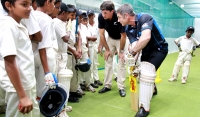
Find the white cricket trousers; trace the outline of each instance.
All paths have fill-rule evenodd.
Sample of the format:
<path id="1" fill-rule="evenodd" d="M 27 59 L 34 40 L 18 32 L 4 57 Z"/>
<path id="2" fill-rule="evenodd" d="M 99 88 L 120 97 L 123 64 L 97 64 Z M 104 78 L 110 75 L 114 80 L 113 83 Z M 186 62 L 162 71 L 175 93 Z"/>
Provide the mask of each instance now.
<path id="1" fill-rule="evenodd" d="M 105 74 L 104 83 L 105 87 L 110 88 L 112 87 L 112 80 L 113 72 L 112 68 L 113 62 L 113 57 L 116 51 L 118 51 L 119 54 L 120 44 L 120 38 L 119 40 L 115 40 L 110 37 L 108 37 L 107 42 L 109 48 L 111 52 L 112 56 L 109 56 L 107 61 L 105 61 Z M 126 76 L 126 71 L 125 62 L 122 62 L 119 58 L 118 63 L 118 70 L 120 73 L 119 72 L 117 76 L 118 80 L 117 78 L 117 83 L 118 89 L 124 89 L 125 87 L 124 83 Z"/>
<path id="2" fill-rule="evenodd" d="M 177 79 L 181 66 L 183 65 L 182 72 L 182 79 L 185 79 L 186 80 L 189 74 L 191 59 L 192 61 L 192 57 L 191 53 L 183 52 L 179 52 L 178 58 L 175 64 L 172 75 L 173 78 Z"/>
<path id="3" fill-rule="evenodd" d="M 91 82 L 93 82 L 97 80 L 99 80 L 98 69 L 98 65 L 97 67 L 98 63 L 98 56 L 97 51 L 98 53 L 97 47 L 97 43 L 96 42 L 92 42 L 91 45 L 90 47 L 89 45 L 89 53 L 90 57 L 89 57 L 92 63 L 91 66 L 90 71 L 91 69 Z"/>
<path id="4" fill-rule="evenodd" d="M 46 90 L 46 86 L 45 79 L 44 81 L 45 75 L 44 71 L 40 58 L 38 50 L 35 54 L 34 52 L 35 64 L 35 75 L 37 83 L 36 84 L 37 92 L 37 96 L 40 97 L 41 97 Z M 52 48 L 46 48 L 47 61 L 50 72 L 55 74 L 56 75 L 57 62 L 56 61 L 56 53 L 54 49 Z"/>
<path id="5" fill-rule="evenodd" d="M 5 101 L 5 97 L 6 93 L 5 90 L 0 87 L 0 106 L 6 105 Z"/>
<path id="6" fill-rule="evenodd" d="M 93 83 L 91 79 L 91 70 L 87 71 L 88 72 L 83 72 L 79 70 L 78 71 L 78 79 L 79 79 L 78 83 L 79 85 L 81 81 L 85 81 L 86 85 L 87 86 L 91 84 L 92 83 Z M 85 62 L 89 59 L 88 54 L 88 49 L 85 44 L 82 44 L 82 59 L 81 57 L 80 62 Z M 92 64 L 93 66 L 93 63 Z"/>
<path id="7" fill-rule="evenodd" d="M 33 88 L 29 90 L 25 90 L 26 95 L 30 98 L 33 104 L 33 110 L 27 114 L 22 114 L 24 113 L 19 112 L 18 108 L 19 104 L 19 100 L 18 96 L 16 92 L 6 92 L 6 99 L 5 97 L 7 104 L 6 113 L 6 117 L 38 117 L 40 116 L 40 112 L 39 108 L 38 103 L 36 100 L 36 86 L 33 87 Z"/>
<path id="8" fill-rule="evenodd" d="M 72 70 L 73 74 L 73 77 L 71 78 L 70 87 L 70 92 L 76 92 L 77 91 L 78 83 L 78 72 L 79 71 L 75 70 L 76 60 L 74 56 L 71 52 L 66 52 L 68 53 L 67 66 L 68 69 Z"/>

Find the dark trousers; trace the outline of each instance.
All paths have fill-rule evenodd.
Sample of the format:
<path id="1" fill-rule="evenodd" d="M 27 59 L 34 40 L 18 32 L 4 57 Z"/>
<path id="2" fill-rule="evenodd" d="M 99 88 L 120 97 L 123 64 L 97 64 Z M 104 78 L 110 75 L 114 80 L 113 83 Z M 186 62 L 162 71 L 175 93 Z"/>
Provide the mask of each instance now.
<path id="1" fill-rule="evenodd" d="M 150 63 L 154 65 L 156 69 L 157 70 L 160 66 L 166 57 L 168 53 L 169 52 L 163 51 L 165 52 L 157 50 L 153 50 L 150 52 L 146 52 L 144 51 L 142 52 L 141 61 L 145 61 Z"/>

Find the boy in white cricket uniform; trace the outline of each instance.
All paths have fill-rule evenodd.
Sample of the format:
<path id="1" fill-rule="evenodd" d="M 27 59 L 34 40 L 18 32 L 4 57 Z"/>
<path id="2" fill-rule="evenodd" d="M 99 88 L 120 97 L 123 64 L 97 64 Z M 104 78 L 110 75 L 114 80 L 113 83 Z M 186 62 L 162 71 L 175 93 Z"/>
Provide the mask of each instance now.
<path id="1" fill-rule="evenodd" d="M 52 73 L 55 73 L 56 75 L 56 54 L 54 49 L 56 48 L 56 43 L 57 41 L 54 36 L 55 32 L 53 28 L 53 21 L 51 17 L 46 14 L 48 14 L 52 13 L 54 8 L 54 0 L 49 3 L 49 1 L 43 0 L 36 0 L 38 6 L 36 11 L 34 11 L 34 15 L 36 19 L 36 20 L 39 24 L 43 36 L 42 41 L 38 43 L 38 47 L 35 53 L 34 52 L 35 62 L 36 71 L 37 87 L 37 100 L 40 100 L 41 96 L 42 96 L 46 89 L 47 82 L 49 82 L 54 83 L 54 79 Z M 45 82 L 46 80 L 46 84 Z"/>
<path id="2" fill-rule="evenodd" d="M 85 62 L 89 59 L 88 52 L 89 54 L 88 50 L 88 46 L 87 48 L 88 43 L 87 38 L 86 39 L 88 32 L 88 27 L 87 29 L 88 19 L 87 15 L 85 12 L 81 15 L 83 16 L 81 20 L 82 20 L 80 24 L 79 25 L 79 29 L 78 29 L 80 32 L 82 39 L 82 57 L 80 58 L 80 62 Z M 83 72 L 79 70 L 78 71 L 78 76 L 80 81 L 85 81 L 86 86 L 86 90 L 93 92 L 95 92 L 95 89 L 90 85 L 92 84 L 91 77 L 91 70 L 87 71 L 88 72 Z M 94 64 L 93 62 L 92 64 Z"/>
<path id="3" fill-rule="evenodd" d="M 82 40 L 80 35 L 80 31 L 79 33 L 78 29 L 76 29 L 76 25 L 78 25 L 78 21 L 77 19 L 73 21 L 72 22 L 72 29 L 70 35 L 70 37 L 68 43 L 68 51 L 67 54 L 68 52 L 67 68 L 73 71 L 73 76 L 70 83 L 70 93 L 68 101 L 71 102 L 79 102 L 78 98 L 82 97 L 77 93 L 78 85 L 79 87 L 78 80 L 78 74 L 76 68 L 75 70 L 75 66 L 77 61 L 76 59 L 81 58 L 80 57 L 82 52 L 81 47 Z M 79 56 L 78 58 L 73 54 L 72 51 L 77 52 L 78 52 Z M 78 19 L 78 16 L 81 14 L 78 9 L 76 13 Z M 76 30 L 78 34 L 77 35 L 78 37 L 76 38 L 75 34 Z M 70 49 L 71 47 L 71 50 L 69 50 Z"/>
<path id="4" fill-rule="evenodd" d="M 70 35 L 72 27 L 71 23 L 71 19 L 73 20 L 75 17 L 76 10 L 74 6 L 73 5 L 69 5 L 72 7 L 67 7 L 67 5 L 66 4 L 62 2 L 60 6 L 60 12 L 58 14 L 57 18 L 55 18 L 53 19 L 54 23 L 54 28 L 56 33 L 58 44 L 58 53 L 57 57 L 58 65 L 58 78 L 59 82 L 66 86 L 68 90 L 68 91 L 70 90 L 70 82 L 73 75 L 73 72 L 66 67 L 67 63 L 68 53 L 67 55 L 68 46 L 67 42 L 68 42 Z M 73 110 L 72 109 L 72 107 L 66 106 L 66 110 L 69 111 Z M 72 51 L 73 55 L 77 55 L 74 53 L 77 51 Z M 66 15 L 69 15 L 74 17 L 66 17 Z M 66 77 L 60 77 L 61 75 L 63 76 L 63 73 Z M 68 26 L 66 22 L 66 21 L 69 20 L 68 22 Z M 66 31 L 67 28 L 67 33 Z M 67 103 L 66 104 L 67 106 Z"/>
<path id="5" fill-rule="evenodd" d="M 31 39 L 32 43 L 32 47 L 35 48 L 35 47 L 40 40 L 41 42 L 42 36 L 39 25 L 35 20 L 34 16 L 33 15 L 33 10 L 31 6 L 31 11 L 30 15 L 28 19 L 22 19 L 21 21 L 22 25 L 23 25 L 28 29 L 29 37 L 33 37 Z M 6 107 L 5 104 L 6 106 L 5 102 L 4 97 L 5 99 L 5 91 L 1 89 L 0 90 L 0 113 L 5 111 Z M 3 16 L 8 15 L 7 11 L 6 13 L 2 6 L 2 4 L 0 4 L 0 17 Z M 35 50 L 34 48 L 33 51 Z"/>
<path id="6" fill-rule="evenodd" d="M 35 98 L 36 96 L 36 89 L 35 84 L 36 86 L 34 63 L 34 58 L 32 50 L 31 43 L 27 30 L 24 26 L 19 23 L 22 18 L 28 18 L 30 14 L 24 14 L 31 10 L 30 7 L 31 1 L 27 0 L 27 6 L 22 6 L 21 1 L 16 1 L 0 0 L 5 9 L 8 13 L 8 16 L 3 16 L 0 21 L 0 33 L 1 31 L 0 40 L 0 72 L 1 70 L 0 79 L 1 87 L 6 91 L 6 95 L 5 99 L 7 106 L 6 117 L 32 117 L 39 116 L 39 111 L 37 102 Z M 10 14 L 14 14 L 21 19 L 16 19 L 12 18 Z M 10 4 L 13 8 L 8 10 L 8 6 L 5 6 L 5 3 Z M 22 7 L 26 7 L 26 9 L 22 9 Z M 14 9 L 17 12 L 13 12 Z"/>
<path id="7" fill-rule="evenodd" d="M 182 72 L 182 76 L 181 80 L 182 79 L 181 83 L 184 84 L 186 83 L 188 75 L 189 75 L 190 66 L 192 58 L 192 54 L 191 56 L 193 49 L 193 47 L 200 46 L 200 43 L 194 38 L 190 36 L 194 33 L 195 30 L 194 27 L 190 26 L 186 29 L 186 35 L 184 36 L 182 36 L 175 40 L 175 44 L 179 47 L 180 53 L 179 51 L 179 55 L 174 67 L 173 71 L 172 76 L 168 81 L 172 82 L 177 80 L 178 74 L 182 65 L 183 65 Z"/>
<path id="8" fill-rule="evenodd" d="M 88 33 L 87 37 L 88 41 L 89 51 L 90 59 L 92 63 L 90 70 L 91 70 L 91 76 L 92 84 L 91 84 L 94 88 L 96 87 L 92 85 L 96 84 L 98 87 L 98 85 L 101 86 L 103 85 L 101 81 L 100 83 L 98 72 L 98 66 L 97 68 L 98 62 L 98 56 L 97 51 L 98 53 L 97 46 L 97 37 L 99 36 L 98 33 L 98 26 L 95 22 L 94 19 L 95 18 L 95 14 L 93 10 L 88 10 L 87 13 L 89 21 L 88 26 L 87 24 L 88 28 Z"/>

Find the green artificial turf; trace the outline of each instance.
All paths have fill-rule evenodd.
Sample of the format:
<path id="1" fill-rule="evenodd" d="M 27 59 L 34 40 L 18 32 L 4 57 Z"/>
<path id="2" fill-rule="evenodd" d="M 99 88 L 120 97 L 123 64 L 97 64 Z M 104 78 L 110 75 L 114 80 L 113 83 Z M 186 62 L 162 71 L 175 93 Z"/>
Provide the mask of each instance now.
<path id="1" fill-rule="evenodd" d="M 195 52 L 196 56 L 193 59 L 191 64 L 190 73 L 186 84 L 181 84 L 181 71 L 177 82 L 167 82 L 170 77 L 173 69 L 173 67 L 178 55 L 178 53 L 169 54 L 165 60 L 160 68 L 160 78 L 163 80 L 157 84 L 158 91 L 158 95 L 154 96 L 151 101 L 151 108 L 149 117 L 200 117 L 200 78 L 200 62 L 199 64 L 200 56 L 200 49 Z M 68 113 L 69 117 L 133 117 L 137 113 L 133 111 L 132 112 L 130 102 L 130 92 L 129 90 L 128 75 L 125 83 L 127 87 L 126 88 L 126 93 L 127 93 L 126 97 L 120 97 L 115 81 L 113 79 L 113 85 L 112 90 L 104 94 L 98 94 L 98 90 L 102 88 L 102 86 L 97 89 L 96 93 L 86 92 L 86 95 L 81 98 L 79 103 L 69 103 L 67 104 L 73 107 L 73 111 Z M 99 70 L 100 81 L 103 81 L 104 75 L 104 70 Z M 103 59 L 99 59 L 101 64 L 102 67 Z M 0 115 L 0 117 L 4 117 L 4 115 Z"/>

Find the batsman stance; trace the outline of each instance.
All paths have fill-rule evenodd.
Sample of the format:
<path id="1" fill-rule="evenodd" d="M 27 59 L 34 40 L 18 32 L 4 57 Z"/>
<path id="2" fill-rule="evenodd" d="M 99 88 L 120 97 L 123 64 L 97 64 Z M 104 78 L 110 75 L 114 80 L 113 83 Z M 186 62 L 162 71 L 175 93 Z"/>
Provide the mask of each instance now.
<path id="1" fill-rule="evenodd" d="M 165 58 L 168 52 L 168 44 L 165 40 L 154 18 L 148 14 L 144 13 L 135 14 L 131 5 L 127 4 L 123 4 L 125 5 L 120 6 L 117 10 L 118 21 L 122 24 L 122 26 L 128 25 L 126 28 L 126 33 L 129 38 L 131 45 L 134 41 L 138 40 L 137 44 L 128 51 L 134 56 L 139 52 L 142 50 L 141 62 L 140 67 L 140 82 L 139 101 L 139 110 L 136 114 L 135 117 L 147 117 L 149 113 L 150 109 L 150 101 L 152 97 L 154 88 L 154 81 L 156 77 L 156 71 L 159 67 Z"/>
<path id="2" fill-rule="evenodd" d="M 179 52 L 180 50 L 177 61 L 176 62 L 173 70 L 172 77 L 169 79 L 167 80 L 170 82 L 176 81 L 178 76 L 178 74 L 182 65 L 183 65 L 182 72 L 182 79 L 181 83 L 184 84 L 186 83 L 189 72 L 191 60 L 193 55 L 193 51 L 198 47 L 200 46 L 200 44 L 195 38 L 191 37 L 195 30 L 194 27 L 190 26 L 186 29 L 186 35 L 184 36 L 179 37 L 179 38 L 174 41 L 177 46 L 179 47 Z"/>

